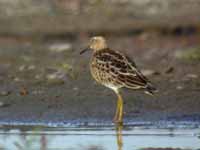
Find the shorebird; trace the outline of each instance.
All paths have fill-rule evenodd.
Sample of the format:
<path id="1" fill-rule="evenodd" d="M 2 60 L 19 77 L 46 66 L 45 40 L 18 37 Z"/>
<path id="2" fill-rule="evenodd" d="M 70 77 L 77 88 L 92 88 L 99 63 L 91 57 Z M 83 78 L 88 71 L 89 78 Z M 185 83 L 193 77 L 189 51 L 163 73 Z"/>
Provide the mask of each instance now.
<path id="1" fill-rule="evenodd" d="M 143 90 L 148 94 L 153 95 L 155 91 L 156 90 L 152 84 L 141 72 L 137 67 L 135 63 L 129 57 L 118 51 L 110 49 L 107 45 L 107 43 L 104 37 L 100 36 L 95 36 L 90 39 L 88 47 L 80 52 L 80 54 L 92 49 L 93 53 L 90 62 L 90 70 L 93 77 L 97 82 L 113 90 L 116 94 L 118 98 L 117 102 L 117 106 L 115 114 L 113 121 L 117 123 L 123 123 L 123 100 L 119 90 L 122 88 L 126 88 L 136 90 L 142 89 Z"/>

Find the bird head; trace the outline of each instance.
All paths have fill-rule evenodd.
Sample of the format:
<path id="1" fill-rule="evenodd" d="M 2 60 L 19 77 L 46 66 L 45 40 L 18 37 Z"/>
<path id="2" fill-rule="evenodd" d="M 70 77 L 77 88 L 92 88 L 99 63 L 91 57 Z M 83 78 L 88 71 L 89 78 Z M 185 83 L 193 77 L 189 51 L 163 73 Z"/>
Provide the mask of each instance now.
<path id="1" fill-rule="evenodd" d="M 94 52 L 107 48 L 107 44 L 105 38 L 101 36 L 94 36 L 96 37 L 92 37 L 89 42 L 88 47 L 80 52 L 80 54 L 81 54 L 89 50 L 93 50 Z"/>

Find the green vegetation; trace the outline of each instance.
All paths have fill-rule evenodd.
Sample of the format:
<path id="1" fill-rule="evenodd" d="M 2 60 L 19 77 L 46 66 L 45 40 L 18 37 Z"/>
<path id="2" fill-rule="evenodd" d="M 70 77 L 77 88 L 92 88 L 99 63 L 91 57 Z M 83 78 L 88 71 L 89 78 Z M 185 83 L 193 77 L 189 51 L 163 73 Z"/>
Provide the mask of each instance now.
<path id="1" fill-rule="evenodd" d="M 185 59 L 183 60 L 196 61 L 200 61 L 200 47 L 196 48 L 193 48 L 183 52 L 182 54 L 181 52 L 180 58 Z"/>

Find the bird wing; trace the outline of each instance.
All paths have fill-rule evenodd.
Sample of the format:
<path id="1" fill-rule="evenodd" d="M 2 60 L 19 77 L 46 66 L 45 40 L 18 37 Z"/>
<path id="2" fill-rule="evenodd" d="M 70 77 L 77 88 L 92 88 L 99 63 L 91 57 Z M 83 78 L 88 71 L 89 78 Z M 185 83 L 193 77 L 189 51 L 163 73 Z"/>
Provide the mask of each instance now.
<path id="1" fill-rule="evenodd" d="M 138 70 L 134 62 L 128 57 L 119 52 L 108 49 L 104 49 L 106 50 L 99 51 L 99 53 L 97 59 L 100 61 L 106 62 L 106 65 L 109 71 L 109 73 L 115 81 L 116 82 L 119 84 L 123 85 L 125 87 L 135 89 L 147 88 L 147 83 L 149 83 L 148 79 Z"/>

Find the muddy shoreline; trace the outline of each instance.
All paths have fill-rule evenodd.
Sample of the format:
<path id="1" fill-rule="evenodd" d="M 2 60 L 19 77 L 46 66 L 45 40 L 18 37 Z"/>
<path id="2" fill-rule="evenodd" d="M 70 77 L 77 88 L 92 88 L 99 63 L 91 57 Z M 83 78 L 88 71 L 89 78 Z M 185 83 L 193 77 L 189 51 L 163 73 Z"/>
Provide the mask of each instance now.
<path id="1" fill-rule="evenodd" d="M 0 41 L 0 117 L 0 123 L 32 123 L 55 122 L 60 123 L 75 122 L 75 125 L 79 121 L 84 124 L 95 122 L 106 122 L 110 123 L 114 114 L 116 102 L 116 97 L 112 91 L 95 83 L 90 74 L 88 64 L 89 62 L 90 52 L 80 57 L 79 52 L 85 45 L 89 37 L 73 39 L 68 38 L 60 39 L 52 39 L 40 42 L 28 39 L 21 40 L 17 39 L 6 39 L 2 38 Z M 110 47 L 124 52 L 132 57 L 141 70 L 145 72 L 150 80 L 158 87 L 159 93 L 154 97 L 147 96 L 140 91 L 122 90 L 125 101 L 125 119 L 127 122 L 157 122 L 161 121 L 178 122 L 200 122 L 200 69 L 199 57 L 193 57 L 193 51 L 198 50 L 200 39 L 198 34 L 196 35 L 163 36 L 159 34 L 143 33 L 138 35 L 116 36 L 107 36 Z"/>

